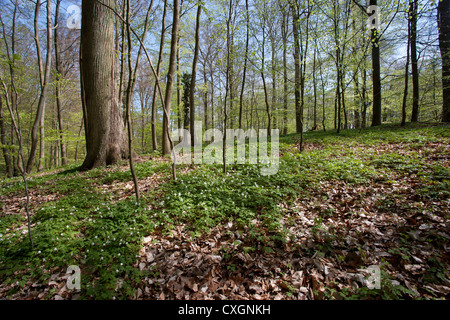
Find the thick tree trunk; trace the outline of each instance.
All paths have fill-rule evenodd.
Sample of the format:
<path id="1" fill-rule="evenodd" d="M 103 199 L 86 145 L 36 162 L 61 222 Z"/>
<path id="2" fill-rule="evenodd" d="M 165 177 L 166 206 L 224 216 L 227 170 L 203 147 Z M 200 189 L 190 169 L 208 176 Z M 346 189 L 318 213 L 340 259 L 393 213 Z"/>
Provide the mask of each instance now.
<path id="1" fill-rule="evenodd" d="M 127 157 L 126 137 L 121 109 L 118 99 L 115 69 L 114 32 L 114 24 L 113 13 L 110 9 L 96 1 L 83 1 L 82 8 L 81 51 L 82 87 L 84 92 L 86 125 L 85 130 L 87 155 L 81 168 L 85 170 L 114 164 Z M 114 5 L 114 0 L 104 0 L 104 4 L 110 7 Z"/>
<path id="2" fill-rule="evenodd" d="M 439 43 L 442 60 L 442 76 L 443 98 L 443 103 L 442 122 L 450 122 L 450 0 L 440 0 L 438 6 L 438 14 L 439 36 Z"/>

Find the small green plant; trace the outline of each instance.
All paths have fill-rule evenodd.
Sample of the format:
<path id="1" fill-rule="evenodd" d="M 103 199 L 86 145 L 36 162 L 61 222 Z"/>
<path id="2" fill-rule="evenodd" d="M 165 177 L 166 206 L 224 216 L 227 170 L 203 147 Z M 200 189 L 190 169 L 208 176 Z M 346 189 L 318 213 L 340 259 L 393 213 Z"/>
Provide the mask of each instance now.
<path id="1" fill-rule="evenodd" d="M 414 291 L 403 286 L 393 279 L 385 270 L 388 264 L 385 260 L 380 266 L 380 289 L 374 288 L 371 289 L 365 286 L 360 287 L 356 288 L 343 288 L 339 293 L 343 299 L 348 300 L 399 300 L 413 297 L 417 297 L 417 292 Z"/>
<path id="2" fill-rule="evenodd" d="M 424 281 L 431 283 L 434 283 L 439 284 L 448 281 L 448 277 L 450 276 L 450 273 L 442 262 L 439 256 L 435 254 L 435 255 L 429 257 L 427 261 L 428 266 L 427 272 L 424 276 Z"/>

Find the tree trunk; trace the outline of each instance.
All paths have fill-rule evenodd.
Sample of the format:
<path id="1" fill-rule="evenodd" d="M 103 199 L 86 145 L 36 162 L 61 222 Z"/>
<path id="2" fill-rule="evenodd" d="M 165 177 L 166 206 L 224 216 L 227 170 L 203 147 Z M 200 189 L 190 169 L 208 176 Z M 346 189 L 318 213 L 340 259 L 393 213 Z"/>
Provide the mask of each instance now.
<path id="1" fill-rule="evenodd" d="M 337 81 L 336 94 L 337 108 L 335 108 L 336 112 L 337 122 L 337 133 L 339 133 L 341 129 L 341 78 L 340 73 L 341 75 L 340 56 L 340 51 L 339 46 L 336 50 L 336 61 L 337 59 L 336 65 L 336 69 L 337 73 L 336 77 Z"/>
<path id="2" fill-rule="evenodd" d="M 227 129 L 226 131 L 227 125 L 228 116 L 227 107 L 227 101 L 229 89 L 230 77 L 230 62 L 231 58 L 230 31 L 231 19 L 232 15 L 233 1 L 229 0 L 228 15 L 226 26 L 227 31 L 226 46 L 227 53 L 226 74 L 225 95 L 224 102 L 224 106 L 223 113 L 224 111 L 223 134 L 222 148 L 223 166 L 223 172 L 225 175 L 227 170 L 226 155 L 226 151 Z"/>
<path id="3" fill-rule="evenodd" d="M 244 59 L 244 64 L 241 89 L 239 101 L 239 128 L 242 128 L 242 123 L 243 103 L 243 98 L 245 86 L 246 79 L 247 65 L 248 56 L 249 44 L 249 34 L 250 28 L 249 9 L 248 0 L 245 0 L 246 12 L 246 41 Z"/>
<path id="4" fill-rule="evenodd" d="M 294 91 L 295 99 L 295 107 L 296 129 L 297 134 L 302 132 L 302 122 L 300 110 L 300 89 L 301 85 L 300 74 L 300 58 L 299 37 L 298 22 L 299 16 L 297 10 L 297 5 L 291 2 L 291 7 L 293 19 L 293 25 L 294 47 L 294 56 L 295 78 L 295 87 Z"/>
<path id="5" fill-rule="evenodd" d="M 438 6 L 438 15 L 439 37 L 439 44 L 442 60 L 442 77 L 443 97 L 442 122 L 450 122 L 450 0 L 440 0 Z"/>
<path id="6" fill-rule="evenodd" d="M 281 27 L 283 46 L 283 134 L 287 136 L 288 130 L 288 86 L 287 63 L 287 32 L 288 16 L 283 9 L 282 11 L 283 15 L 282 20 L 282 29 Z"/>
<path id="7" fill-rule="evenodd" d="M 204 82 L 205 91 L 204 96 L 204 129 L 207 130 L 208 130 L 209 123 L 208 122 L 208 85 L 206 69 L 206 65 L 204 64 L 203 72 Z"/>
<path id="8" fill-rule="evenodd" d="M 157 85 L 155 81 L 154 91 L 151 108 L 152 112 L 151 119 L 151 127 L 152 143 L 153 151 L 156 151 L 158 147 L 156 127 L 157 116 L 156 97 Z M 160 77 L 160 73 L 164 46 L 165 32 L 165 24 L 167 8 L 167 0 L 165 0 L 164 3 L 162 21 L 162 26 L 160 39 L 160 43 L 159 52 L 156 70 L 158 79 Z"/>
<path id="9" fill-rule="evenodd" d="M 325 133 L 326 129 L 325 124 L 326 119 L 325 108 L 325 100 L 326 96 L 324 78 L 323 80 L 322 63 L 324 62 L 318 61 L 319 63 L 319 69 L 321 81 L 322 89 L 322 124 L 323 130 Z M 318 51 L 318 57 L 320 57 L 320 53 Z"/>
<path id="10" fill-rule="evenodd" d="M 408 18 L 408 29 L 407 44 L 407 48 L 405 70 L 404 91 L 402 103 L 402 113 L 401 126 L 404 126 L 406 123 L 406 109 L 408 90 L 409 70 L 410 49 L 410 40 L 411 22 L 409 16 Z M 410 7 L 412 2 L 413 1 L 410 1 Z"/>
<path id="11" fill-rule="evenodd" d="M 11 161 L 10 152 L 8 148 L 6 148 L 7 144 L 6 137 L 6 130 L 4 122 L 3 109 L 3 100 L 1 96 L 0 99 L 0 142 L 2 145 L 2 150 L 5 162 L 7 176 L 12 178 L 13 174 L 13 167 L 11 163 Z"/>
<path id="12" fill-rule="evenodd" d="M 56 6 L 54 28 L 55 31 L 54 36 L 55 60 L 56 77 L 55 90 L 57 111 L 58 127 L 59 136 L 60 152 L 62 165 L 67 165 L 67 158 L 65 145 L 64 140 L 63 120 L 62 115 L 61 99 L 60 88 L 61 84 L 60 83 L 62 71 L 61 70 L 59 58 L 58 28 L 59 15 L 59 11 L 61 2 L 61 0 L 57 0 Z"/>
<path id="13" fill-rule="evenodd" d="M 211 65 L 210 72 L 211 90 L 211 128 L 215 128 L 215 124 L 214 109 L 214 93 L 215 95 L 214 87 L 215 83 L 214 82 L 214 71 Z"/>
<path id="14" fill-rule="evenodd" d="M 38 24 L 41 1 L 38 0 L 36 4 L 35 11 L 34 30 L 35 28 L 35 40 L 37 53 L 40 78 L 40 88 L 41 90 L 35 119 L 32 127 L 31 136 L 31 147 L 26 169 L 29 174 L 32 171 L 36 154 L 38 142 L 38 130 L 43 127 L 43 122 L 46 99 L 48 81 L 50 74 L 52 50 L 51 13 L 51 0 L 47 0 L 47 49 L 48 47 L 47 53 L 45 70 L 44 70 L 39 40 L 39 31 Z M 44 138 L 42 135 L 43 131 L 41 131 L 41 147 L 40 160 L 43 156 Z"/>
<path id="15" fill-rule="evenodd" d="M 86 157 L 81 167 L 84 170 L 115 164 L 126 158 L 128 152 L 126 142 L 123 119 L 120 105 L 118 101 L 115 67 L 114 34 L 114 24 L 113 13 L 110 9 L 96 1 L 83 1 L 82 8 L 81 51 L 82 87 L 84 92 L 86 125 L 85 129 L 86 145 Z M 114 5 L 114 0 L 104 0 L 104 4 L 110 7 Z"/>
<path id="16" fill-rule="evenodd" d="M 303 120 L 302 89 L 302 74 L 300 58 L 300 51 L 299 34 L 298 23 L 299 17 L 297 4 L 294 2 L 290 2 L 291 7 L 293 19 L 293 25 L 294 47 L 294 58 L 295 80 L 295 90 L 294 88 L 295 96 L 296 132 L 300 134 L 300 151 L 302 151 L 303 145 Z"/>
<path id="17" fill-rule="evenodd" d="M 200 0 L 197 5 L 198 7 L 197 12 L 196 23 L 195 40 L 194 57 L 193 59 L 190 89 L 190 126 L 191 142 L 191 146 L 196 145 L 198 141 L 198 137 L 196 137 L 195 126 L 195 93 L 196 79 L 197 67 L 199 52 L 199 46 L 200 26 L 200 22 L 202 6 Z"/>
<path id="18" fill-rule="evenodd" d="M 132 127 L 132 122 L 130 110 L 132 105 L 132 100 L 133 90 L 135 83 L 135 78 L 137 70 L 139 66 L 139 56 L 138 54 L 136 65 L 134 71 L 132 65 L 132 44 L 130 20 L 130 0 L 126 0 L 126 8 L 127 6 L 126 14 L 128 46 L 127 58 L 128 66 L 128 83 L 126 93 L 126 104 L 125 109 L 128 138 L 128 151 L 130 169 L 134 183 L 136 198 L 138 202 L 140 198 L 140 195 L 137 178 L 135 171 L 134 164 L 134 153 L 132 149 L 133 140 Z M 148 13 L 145 25 L 144 38 L 146 31 L 147 25 Z"/>
<path id="19" fill-rule="evenodd" d="M 184 130 L 189 130 L 190 124 L 190 89 L 191 75 L 188 73 L 183 73 L 182 77 L 183 95 L 183 111 L 184 115 L 183 120 L 184 120 L 183 125 Z"/>
<path id="20" fill-rule="evenodd" d="M 272 87 L 272 112 L 271 119 L 272 117 L 271 123 L 272 121 L 273 130 L 277 128 L 277 107 L 276 76 L 276 54 L 275 39 L 275 35 L 271 32 L 270 36 L 271 44 L 271 55 Z M 269 129 L 272 129 L 272 128 L 269 124 Z"/>
<path id="21" fill-rule="evenodd" d="M 123 90 L 125 82 L 124 76 L 125 74 L 125 54 L 126 56 L 125 49 L 126 42 L 125 31 L 126 25 L 125 21 L 122 21 L 121 28 L 121 37 L 122 39 L 120 47 L 120 56 L 119 77 L 119 85 L 118 100 L 119 104 L 123 104 L 123 96 L 124 90 Z M 122 2 L 122 17 L 124 17 L 126 12 L 126 1 L 124 0 Z"/>
<path id="22" fill-rule="evenodd" d="M 409 10 L 411 30 L 410 38 L 411 60 L 412 72 L 413 94 L 413 104 L 412 109 L 411 122 L 417 122 L 419 118 L 419 76 L 418 69 L 417 46 L 416 44 L 417 40 L 417 23 L 418 5 L 417 0 L 410 0 Z"/>
<path id="23" fill-rule="evenodd" d="M 301 65 L 300 70 L 301 74 L 300 77 L 301 81 L 301 85 L 300 100 L 301 98 L 300 115 L 301 122 L 300 149 L 302 152 L 303 148 L 303 138 L 304 118 L 303 120 L 305 105 L 305 96 L 306 72 L 308 47 L 309 37 L 309 23 L 311 11 L 310 6 L 309 0 L 307 5 L 306 20 L 305 45 L 303 48 L 303 42 L 300 38 L 301 60 Z M 302 35 L 302 33 L 299 34 Z"/>
<path id="24" fill-rule="evenodd" d="M 313 61 L 313 93 L 314 97 L 313 114 L 313 126 L 312 130 L 316 130 L 317 128 L 317 93 L 316 74 L 316 60 L 317 50 L 315 46 L 314 50 Z"/>
<path id="25" fill-rule="evenodd" d="M 170 153 L 170 141 L 169 137 L 170 113 L 172 96 L 174 79 L 176 67 L 176 56 L 178 37 L 178 32 L 180 16 L 179 0 L 174 0 L 173 7 L 173 20 L 172 29 L 171 48 L 169 61 L 169 65 L 167 77 L 167 82 L 165 95 L 164 104 L 165 109 L 163 119 L 162 152 L 164 156 Z"/>
<path id="26" fill-rule="evenodd" d="M 261 72 L 260 72 L 263 84 L 264 95 L 264 99 L 266 108 L 266 112 L 268 121 L 267 130 L 267 136 L 270 136 L 271 132 L 271 118 L 270 107 L 268 99 L 268 94 L 267 89 L 264 72 L 265 66 L 265 42 L 266 38 L 265 31 L 265 23 L 266 23 L 264 18 L 263 16 L 262 27 L 262 43 L 261 50 L 262 48 L 261 61 Z"/>
<path id="27" fill-rule="evenodd" d="M 367 123 L 367 109 L 368 105 L 367 88 L 367 75 L 366 68 L 363 68 L 362 73 L 362 93 L 363 107 L 361 121 L 361 129 L 365 128 Z"/>
<path id="28" fill-rule="evenodd" d="M 379 36 L 379 32 L 375 27 L 371 31 L 372 53 L 372 65 L 373 97 L 373 105 L 372 126 L 376 126 L 381 125 L 382 121 L 382 115 L 381 92 L 381 87 L 380 64 L 380 59 Z M 377 0 L 370 0 L 370 5 L 377 5 Z"/>
<path id="29" fill-rule="evenodd" d="M 183 127 L 182 120 L 182 118 L 183 120 L 181 107 L 182 103 L 182 93 L 181 89 L 182 87 L 181 83 L 180 64 L 180 38 L 178 35 L 177 46 L 177 54 L 176 58 L 177 60 L 176 64 L 177 64 L 176 70 L 177 74 L 177 113 L 178 129 L 180 129 Z"/>

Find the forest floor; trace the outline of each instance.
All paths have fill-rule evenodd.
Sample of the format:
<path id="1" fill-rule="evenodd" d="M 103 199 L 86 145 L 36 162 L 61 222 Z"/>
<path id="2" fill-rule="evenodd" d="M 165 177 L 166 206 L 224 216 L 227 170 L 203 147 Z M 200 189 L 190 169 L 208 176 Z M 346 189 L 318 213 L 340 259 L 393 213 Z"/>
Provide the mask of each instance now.
<path id="1" fill-rule="evenodd" d="M 27 229 L 24 188 L 19 178 L 1 180 L 0 203 L 0 299 L 272 299 L 450 299 L 450 186 L 450 126 L 438 124 L 421 124 L 403 127 L 393 126 L 336 132 L 306 132 L 303 152 L 299 152 L 298 135 L 280 137 L 280 162 L 277 174 L 267 176 L 261 175 L 261 165 L 230 165 L 225 175 L 220 165 L 178 166 L 178 181 L 171 181 L 171 164 L 167 158 L 144 156 L 136 166 L 142 198 L 137 204 L 133 191 L 133 184 L 126 162 L 109 168 L 78 172 L 75 165 L 29 177 L 33 247 L 31 251 Z M 81 271 L 81 290 L 67 288 L 69 265 L 79 266 Z"/>

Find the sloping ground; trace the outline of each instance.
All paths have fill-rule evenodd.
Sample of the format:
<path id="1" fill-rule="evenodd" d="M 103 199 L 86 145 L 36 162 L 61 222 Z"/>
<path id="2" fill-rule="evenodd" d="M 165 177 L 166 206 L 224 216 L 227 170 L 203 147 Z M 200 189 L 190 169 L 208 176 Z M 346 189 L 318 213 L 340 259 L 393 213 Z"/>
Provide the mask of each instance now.
<path id="1" fill-rule="evenodd" d="M 140 257 L 139 269 L 158 270 L 158 277 L 144 278 L 136 297 L 156 299 L 266 299 L 381 298 L 393 299 L 402 298 L 449 298 L 450 290 L 449 273 L 449 243 L 450 225 L 448 221 L 449 203 L 434 200 L 416 202 L 417 195 L 409 181 L 405 186 L 380 184 L 370 187 L 350 187 L 342 183 L 324 183 L 316 198 L 327 197 L 324 201 L 299 201 L 287 208 L 283 220 L 291 238 L 282 248 L 253 251 L 245 233 L 241 233 L 231 224 L 215 228 L 206 236 L 192 240 L 180 226 L 172 235 L 152 244 L 153 237 L 147 238 Z M 374 265 L 380 267 L 382 290 L 357 290 L 367 286 L 365 268 Z M 405 199 L 392 202 L 386 210 L 380 211 L 379 204 L 391 196 Z"/>
<path id="2" fill-rule="evenodd" d="M 31 184 L 34 210 L 33 228 L 37 246 L 33 252 L 29 251 L 23 213 L 23 195 L 18 184 L 9 181 L 0 196 L 3 210 L 0 216 L 0 297 L 10 299 L 327 299 L 448 299 L 450 292 L 450 273 L 449 172 L 450 154 L 448 127 L 394 128 L 386 132 L 375 130 L 359 134 L 354 131 L 345 131 L 339 136 L 329 133 L 306 134 L 305 151 L 299 155 L 294 136 L 282 138 L 280 169 L 276 176 L 261 177 L 250 167 L 231 167 L 229 175 L 223 175 L 216 166 L 180 167 L 179 182 L 170 182 L 170 167 L 166 161 L 157 159 L 137 165 L 140 184 L 145 196 L 141 204 L 134 203 L 131 180 L 125 166 L 85 173 L 69 172 L 45 176 Z M 82 288 L 80 292 L 66 289 L 66 269 L 69 264 L 79 265 L 82 271 Z M 379 277 L 369 278 L 368 267 L 379 271 Z M 369 279 L 380 285 L 379 289 L 369 289 Z"/>

